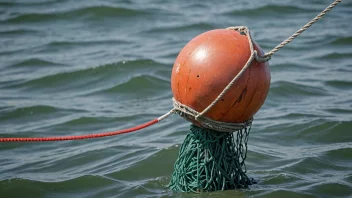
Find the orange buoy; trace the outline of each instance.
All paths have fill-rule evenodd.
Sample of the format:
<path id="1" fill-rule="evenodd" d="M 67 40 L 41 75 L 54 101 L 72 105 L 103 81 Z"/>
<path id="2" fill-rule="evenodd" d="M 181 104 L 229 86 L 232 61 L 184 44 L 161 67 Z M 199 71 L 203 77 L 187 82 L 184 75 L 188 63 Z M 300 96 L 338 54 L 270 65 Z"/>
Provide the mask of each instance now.
<path id="1" fill-rule="evenodd" d="M 237 31 L 226 29 L 219 29 L 206 32 L 192 39 L 180 52 L 174 64 L 171 79 L 171 85 L 174 98 L 180 103 L 200 112 L 209 106 L 217 97 L 229 83 L 240 71 L 245 65 L 251 55 L 248 38 Z M 218 103 L 205 114 L 205 116 L 214 120 L 224 122 L 238 123 L 248 121 L 260 108 L 263 104 L 267 96 L 270 84 L 270 74 L 268 62 L 258 62 L 254 60 L 249 67 Z M 264 54 L 260 47 L 253 41 L 253 45 L 259 56 L 263 56 Z"/>

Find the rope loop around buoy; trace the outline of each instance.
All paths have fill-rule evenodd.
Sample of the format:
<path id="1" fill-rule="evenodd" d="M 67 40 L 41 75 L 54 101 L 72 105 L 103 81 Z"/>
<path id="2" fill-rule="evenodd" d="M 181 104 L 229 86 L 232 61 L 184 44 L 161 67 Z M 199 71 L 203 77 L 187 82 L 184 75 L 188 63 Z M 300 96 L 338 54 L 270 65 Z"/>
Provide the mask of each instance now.
<path id="1" fill-rule="evenodd" d="M 206 128 L 221 132 L 233 132 L 246 128 L 251 125 L 253 120 L 252 118 L 249 120 L 245 122 L 239 123 L 233 123 L 216 121 L 205 116 L 199 116 L 200 113 L 193 109 L 179 102 L 174 98 L 172 98 L 173 101 L 174 111 L 182 117 L 184 117 L 190 119 L 195 119 L 199 124 L 205 128 Z"/>

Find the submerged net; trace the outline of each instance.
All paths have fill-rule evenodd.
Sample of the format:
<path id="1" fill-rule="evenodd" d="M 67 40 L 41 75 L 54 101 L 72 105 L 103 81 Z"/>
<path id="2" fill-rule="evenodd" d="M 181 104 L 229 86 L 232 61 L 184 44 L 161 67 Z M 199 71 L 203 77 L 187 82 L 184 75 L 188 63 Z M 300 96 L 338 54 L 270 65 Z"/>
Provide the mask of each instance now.
<path id="1" fill-rule="evenodd" d="M 212 191 L 245 188 L 253 182 L 246 174 L 246 170 L 245 161 L 247 153 L 247 143 L 249 135 L 250 126 L 232 133 L 226 133 L 198 127 L 194 125 L 191 125 L 190 130 L 183 143 L 180 149 L 178 158 L 175 163 L 173 172 L 169 186 L 172 190 L 182 192 L 193 192 Z"/>

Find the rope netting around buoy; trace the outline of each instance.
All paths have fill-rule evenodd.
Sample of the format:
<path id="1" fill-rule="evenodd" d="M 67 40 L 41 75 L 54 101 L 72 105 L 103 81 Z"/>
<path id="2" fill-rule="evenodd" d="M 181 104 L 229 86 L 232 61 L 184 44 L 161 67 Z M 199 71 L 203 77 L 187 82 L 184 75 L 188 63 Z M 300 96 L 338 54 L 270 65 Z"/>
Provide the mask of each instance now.
<path id="1" fill-rule="evenodd" d="M 246 170 L 245 161 L 247 154 L 247 144 L 250 130 L 250 126 L 247 127 L 234 133 L 225 133 L 198 127 L 195 125 L 191 125 L 190 130 L 185 139 L 180 149 L 177 161 L 175 162 L 174 169 L 169 186 L 173 191 L 188 192 L 195 192 L 212 191 L 245 188 L 252 184 L 253 180 L 246 175 Z"/>

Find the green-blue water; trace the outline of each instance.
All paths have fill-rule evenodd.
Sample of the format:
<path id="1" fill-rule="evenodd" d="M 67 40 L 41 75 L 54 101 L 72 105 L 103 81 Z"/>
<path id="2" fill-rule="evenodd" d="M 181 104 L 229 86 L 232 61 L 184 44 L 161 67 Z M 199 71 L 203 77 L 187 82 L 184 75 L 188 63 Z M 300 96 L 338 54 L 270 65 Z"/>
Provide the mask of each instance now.
<path id="1" fill-rule="evenodd" d="M 307 22 L 333 1 L 327 0 L 306 1 L 302 0 L 243 1 L 229 0 L 212 1 L 112 0 L 76 0 L 0 0 L 0 137 L 77 135 L 109 131 L 130 127 L 156 118 L 172 108 L 170 82 L 171 69 L 178 53 L 187 42 L 198 34 L 213 29 L 246 24 L 251 30 L 253 39 L 267 52 Z M 175 115 L 154 126 L 135 133 L 93 140 L 40 143 L 0 143 L 0 198 L 104 197 L 321 197 L 352 197 L 352 1 L 345 0 L 325 17 L 287 46 L 274 55 L 270 61 L 272 80 L 270 91 L 265 104 L 255 116 L 249 142 L 249 153 L 246 161 L 249 176 L 253 177 L 259 182 L 248 189 L 200 194 L 175 193 L 165 188 L 170 179 L 179 148 L 189 128 L 189 123 Z"/>

